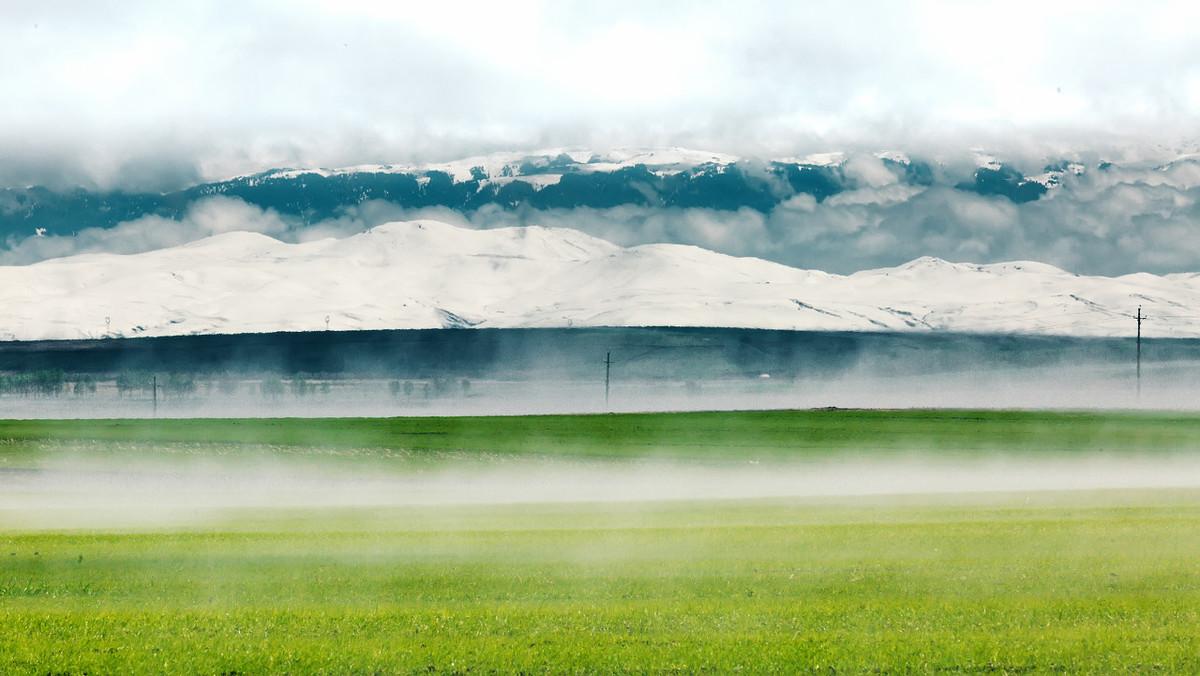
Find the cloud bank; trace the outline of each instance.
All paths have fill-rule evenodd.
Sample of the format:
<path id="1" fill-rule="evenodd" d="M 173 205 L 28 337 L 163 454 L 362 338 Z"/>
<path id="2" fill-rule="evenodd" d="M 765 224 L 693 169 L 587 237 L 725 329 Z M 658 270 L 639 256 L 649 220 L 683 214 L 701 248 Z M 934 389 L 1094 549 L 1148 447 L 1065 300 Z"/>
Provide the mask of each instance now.
<path id="1" fill-rule="evenodd" d="M 0 253 L 0 263 L 24 263 L 83 252 L 131 253 L 177 244 L 230 229 L 257 230 L 286 240 L 353 232 L 389 220 L 429 215 L 478 227 L 535 224 L 577 228 L 624 244 L 675 242 L 839 272 L 896 264 L 926 254 L 962 261 L 1041 260 L 1084 273 L 1200 271 L 1200 238 L 1196 233 L 1200 162 L 1177 162 L 1165 170 L 1135 168 L 1200 151 L 1200 5 L 1193 3 L 883 1 L 845 3 L 630 1 L 587 3 L 516 0 L 512 2 L 383 3 L 367 1 L 156 3 L 134 0 L 110 6 L 51 1 L 0 6 L 0 88 L 0 185 L 160 192 L 270 168 L 440 161 L 494 151 L 554 147 L 687 146 L 762 158 L 847 150 L 846 172 L 857 188 L 820 201 L 800 194 L 768 212 L 626 206 L 603 209 L 506 210 L 489 206 L 470 213 L 418 212 L 383 203 L 358 204 L 316 224 L 229 199 L 199 200 L 176 219 L 148 215 L 107 230 L 81 228 L 75 235 L 12 240 Z M 1117 161 L 1120 166 L 1071 178 L 1039 200 L 1023 204 L 953 189 L 901 183 L 868 152 L 898 149 L 947 167 L 972 147 L 985 147 L 1034 172 L 1050 157 Z"/>
<path id="2" fill-rule="evenodd" d="M 954 261 L 983 263 L 1034 259 L 1080 273 L 1113 275 L 1145 271 L 1157 273 L 1200 271 L 1200 161 L 1188 160 L 1157 169 L 1111 168 L 1063 177 L 1062 184 L 1038 200 L 1019 205 L 1001 196 L 985 196 L 939 184 L 925 187 L 902 183 L 873 156 L 848 157 L 846 172 L 856 174 L 860 187 L 820 201 L 801 193 L 766 213 L 746 208 L 735 211 L 634 206 L 538 210 L 527 208 L 508 210 L 492 204 L 467 214 L 445 208 L 409 209 L 374 200 L 342 209 L 336 217 L 311 223 L 227 197 L 212 197 L 195 202 L 179 221 L 150 215 L 107 229 L 87 228 L 72 236 L 32 237 L 12 242 L 0 255 L 4 264 L 22 264 L 53 257 L 90 252 L 134 253 L 169 246 L 232 230 L 256 231 L 289 241 L 348 235 L 388 221 L 429 218 L 480 228 L 531 225 L 573 228 L 624 245 L 666 242 L 695 245 L 733 255 L 760 257 L 795 266 L 841 273 L 900 264 L 927 254 Z"/>
<path id="3" fill-rule="evenodd" d="M 0 185 L 90 185 L 162 189 L 278 166 L 323 166 L 450 159 L 493 150 L 569 145 L 607 146 L 675 144 L 763 156 L 834 149 L 894 147 L 917 151 L 985 145 L 1016 153 L 1052 154 L 1067 147 L 1144 153 L 1161 145 L 1194 147 L 1200 107 L 1200 43 L 1193 34 L 1200 17 L 1196 3 L 869 2 L 849 3 L 618 1 L 603 4 L 525 0 L 504 3 L 262 2 L 157 3 L 133 1 L 116 4 L 5 3 L 0 15 L 0 82 L 6 97 L 0 112 Z"/>

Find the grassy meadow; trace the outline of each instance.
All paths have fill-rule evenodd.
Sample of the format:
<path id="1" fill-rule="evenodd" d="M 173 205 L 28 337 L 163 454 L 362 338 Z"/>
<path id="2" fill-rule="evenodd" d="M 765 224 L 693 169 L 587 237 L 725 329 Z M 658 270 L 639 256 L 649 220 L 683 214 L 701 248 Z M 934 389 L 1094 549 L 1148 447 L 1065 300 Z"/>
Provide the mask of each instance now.
<path id="1" fill-rule="evenodd" d="M 640 672 L 923 673 L 1200 672 L 1200 489 L 1154 489 L 652 501 L 297 507 L 231 507 L 179 522 L 42 526 L 18 498 L 0 502 L 0 673 L 183 673 Z M 129 458 L 151 457 L 156 466 L 222 458 L 311 459 L 373 473 L 418 473 L 486 458 L 539 457 L 617 464 L 654 455 L 677 463 L 859 461 L 918 450 L 967 458 L 1014 452 L 1018 457 L 1193 453 L 1200 449 L 1200 418 L 1187 415 L 952 411 L 783 411 L 779 412 L 361 420 L 0 421 L 0 487 L 21 491 L 20 480 L 58 466 L 55 457 L 88 458 L 87 471 L 148 471 Z"/>

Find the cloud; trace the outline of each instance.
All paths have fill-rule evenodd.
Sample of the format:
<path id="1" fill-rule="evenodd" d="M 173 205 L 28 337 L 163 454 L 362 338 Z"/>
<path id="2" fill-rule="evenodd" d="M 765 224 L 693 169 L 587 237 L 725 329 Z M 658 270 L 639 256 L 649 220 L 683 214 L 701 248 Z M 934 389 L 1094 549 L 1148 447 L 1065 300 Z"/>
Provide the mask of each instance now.
<path id="1" fill-rule="evenodd" d="M 847 177 L 862 185 L 873 188 L 877 188 L 896 183 L 898 179 L 897 175 L 878 158 L 871 155 L 860 153 L 850 154 L 842 167 Z"/>
<path id="2" fill-rule="evenodd" d="M 1200 111 L 1200 44 L 1189 29 L 1200 21 L 1196 3 L 1110 4 L 1009 2 L 821 3 L 754 2 L 568 3 L 529 0 L 503 3 L 386 3 L 361 1 L 274 3 L 159 3 L 134 1 L 88 7 L 63 2 L 6 3 L 0 11 L 0 61 L 21 65 L 0 72 L 5 104 L 0 110 L 0 184 L 92 185 L 160 189 L 277 166 L 323 166 L 449 159 L 486 151 L 564 145 L 597 146 L 674 144 L 761 155 L 830 150 L 893 148 L 929 151 L 980 144 L 1037 156 L 1073 147 L 1098 150 L 1192 143 Z"/>
<path id="3" fill-rule="evenodd" d="M 28 263 L 46 259 L 85 253 L 103 253 L 130 254 L 175 246 L 213 235 L 234 231 L 251 231 L 280 237 L 289 230 L 289 224 L 276 212 L 250 205 L 240 200 L 217 196 L 197 201 L 191 205 L 183 218 L 176 220 L 152 215 L 121 223 L 111 228 L 88 228 L 69 236 L 36 236 L 9 242 L 8 248 L 0 254 L 0 263 L 11 265 Z"/>
<path id="4" fill-rule="evenodd" d="M 0 256 L 2 264 L 22 264 L 53 257 L 92 252 L 134 253 L 179 244 L 231 230 L 251 230 L 289 241 L 345 236 L 388 221 L 430 218 L 474 228 L 538 225 L 577 229 L 625 246 L 663 242 L 696 245 L 732 255 L 761 257 L 794 266 L 846 273 L 868 268 L 897 265 L 926 254 L 960 262 L 986 263 L 1013 260 L 1041 260 L 1079 273 L 1112 275 L 1143 271 L 1159 273 L 1200 271 L 1200 160 L 1186 160 L 1164 168 L 1090 170 L 1082 176 L 1064 175 L 1062 184 L 1037 201 L 1016 204 L 1003 197 L 980 195 L 941 185 L 927 187 L 885 182 L 878 173 L 862 187 L 821 201 L 803 193 L 787 199 L 768 214 L 747 208 L 734 211 L 634 206 L 539 210 L 527 208 L 509 210 L 493 204 L 467 214 L 447 208 L 407 209 L 383 201 L 370 201 L 342 209 L 336 217 L 312 223 L 220 195 L 195 202 L 179 221 L 153 215 L 122 223 L 111 229 L 85 229 L 72 236 L 33 237 L 10 241 Z"/>
<path id="5" fill-rule="evenodd" d="M 1063 185 L 1037 201 L 1017 205 L 1003 197 L 979 195 L 942 186 L 928 187 L 897 185 L 859 189 L 819 202 L 807 195 L 794 196 L 767 215 L 751 210 L 668 209 L 628 206 L 606 209 L 534 210 L 507 211 L 489 206 L 466 218 L 475 228 L 533 224 L 575 228 L 624 245 L 666 241 L 699 245 L 733 255 L 756 256 L 796 266 L 843 273 L 900 264 L 926 254 L 960 262 L 988 263 L 1012 260 L 1041 260 L 1079 273 L 1112 275 L 1143 271 L 1162 273 L 1200 270 L 1200 186 L 1163 177 L 1191 175 L 1186 168 L 1169 171 L 1150 169 L 1113 173 L 1094 171 L 1082 177 L 1066 177 Z"/>
<path id="6" fill-rule="evenodd" d="M 827 206 L 861 205 L 874 204 L 887 204 L 907 201 L 925 189 L 920 186 L 894 184 L 880 187 L 855 189 L 836 194 L 826 200 Z M 813 206 L 810 211 L 815 208 L 815 200 L 813 200 Z"/>
<path id="7" fill-rule="evenodd" d="M 180 220 L 151 215 L 120 223 L 110 228 L 86 228 L 70 235 L 34 236 L 10 239 L 0 251 L 0 265 L 23 265 L 53 258 L 92 253 L 133 254 L 180 245 L 227 232 L 242 231 L 262 233 L 283 241 L 299 242 L 331 237 L 344 237 L 386 222 L 415 217 L 428 217 L 463 225 L 470 225 L 462 216 L 448 209 L 438 209 L 412 212 L 387 202 L 371 201 L 344 208 L 337 217 L 310 223 L 299 218 L 249 204 L 240 199 L 217 195 L 200 199 L 190 204 Z"/>

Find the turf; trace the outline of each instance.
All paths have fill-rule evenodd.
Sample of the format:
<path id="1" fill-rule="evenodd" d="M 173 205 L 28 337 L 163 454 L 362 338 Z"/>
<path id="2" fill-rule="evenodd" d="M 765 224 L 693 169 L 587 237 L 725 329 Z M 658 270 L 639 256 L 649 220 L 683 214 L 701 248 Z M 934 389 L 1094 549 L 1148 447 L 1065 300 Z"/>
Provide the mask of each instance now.
<path id="1" fill-rule="evenodd" d="M 26 442 L 76 440 L 254 444 L 297 447 L 405 449 L 419 453 L 452 451 L 604 457 L 655 455 L 686 458 L 772 458 L 867 452 L 922 450 L 955 451 L 1002 450 L 1012 452 L 1200 449 L 1200 417 L 1194 414 L 967 410 L 833 410 L 814 410 L 473 417 L 340 418 L 325 419 L 17 420 L 0 421 L 0 440 L 9 440 L 9 455 Z"/>
<path id="2" fill-rule="evenodd" d="M 589 525 L 563 528 L 563 512 L 460 513 L 468 528 L 405 529 L 414 514 L 394 513 L 388 527 L 359 530 L 350 516 L 342 527 L 251 532 L 31 534 L 0 538 L 0 550 L 6 558 L 0 592 L 0 672 L 185 673 L 484 671 L 633 671 L 932 672 L 1170 671 L 1194 674 L 1200 666 L 1196 635 L 1200 635 L 1200 512 L 1189 499 L 1182 503 L 1128 506 L 877 506 L 873 509 L 797 504 L 742 505 L 731 514 L 711 505 L 694 505 L 689 513 L 640 513 L 637 525 L 610 525 L 584 507 L 577 515 Z"/>
<path id="3" fill-rule="evenodd" d="M 236 513 L 189 529 L 0 532 L 0 673 L 73 673 L 678 672 L 897 673 L 1200 672 L 1200 492 L 1174 491 L 598 505 L 581 504 Z M 996 448 L 1082 452 L 1099 449 L 1189 451 L 1200 434 L 1195 417 L 1027 413 L 835 411 L 540 418 L 274 421 L 0 422 L 1 453 L 27 461 L 63 440 L 86 441 L 99 452 L 134 438 L 145 445 L 235 443 L 310 448 L 416 449 L 455 463 L 448 451 L 628 456 L 665 447 L 679 457 L 890 452 L 927 441 L 930 448 L 985 454 Z"/>

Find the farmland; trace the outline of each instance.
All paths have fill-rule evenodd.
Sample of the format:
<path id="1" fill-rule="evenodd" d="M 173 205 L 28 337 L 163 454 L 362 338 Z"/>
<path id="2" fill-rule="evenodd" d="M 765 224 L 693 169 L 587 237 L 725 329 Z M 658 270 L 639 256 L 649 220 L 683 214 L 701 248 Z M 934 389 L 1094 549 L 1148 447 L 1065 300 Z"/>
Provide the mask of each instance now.
<path id="1" fill-rule="evenodd" d="M 466 418 L 268 420 L 12 421 L 0 423 L 0 672 L 155 673 L 570 671 L 932 672 L 1197 671 L 1200 624 L 1200 482 L 1185 471 L 1200 446 L 1200 418 L 1186 414 L 935 411 L 774 411 L 770 412 Z M 1005 490 L 829 490 L 801 479 L 845 465 L 865 485 L 900 488 L 930 462 L 951 461 L 963 477 L 1007 472 L 1001 457 L 1061 478 L 1023 491 L 1019 473 Z M 1120 463 L 1118 477 L 1158 477 L 1164 484 L 1075 487 L 1079 476 L 1101 477 Z M 795 495 L 750 490 L 771 475 L 800 481 Z M 538 485 L 575 478 L 566 498 Z M 443 491 L 410 500 L 405 492 L 432 484 Z M 725 484 L 741 487 L 734 497 L 704 497 Z M 494 492 L 500 480 L 516 483 L 510 492 Z"/>

